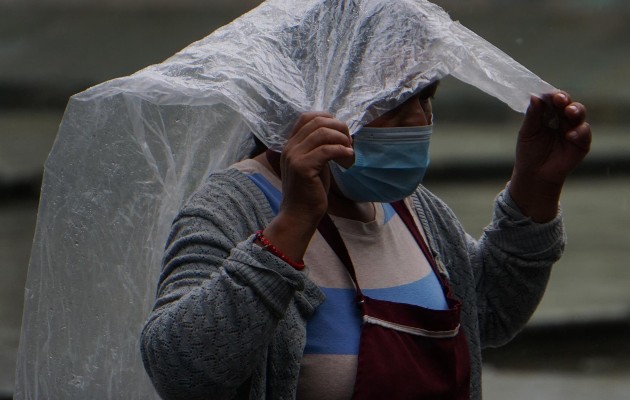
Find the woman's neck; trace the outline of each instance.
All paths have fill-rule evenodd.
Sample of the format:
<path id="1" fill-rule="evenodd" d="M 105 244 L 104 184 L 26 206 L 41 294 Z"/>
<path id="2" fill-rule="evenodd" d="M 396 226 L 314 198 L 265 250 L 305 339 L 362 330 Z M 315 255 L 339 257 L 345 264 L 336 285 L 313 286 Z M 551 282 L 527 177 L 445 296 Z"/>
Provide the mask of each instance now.
<path id="1" fill-rule="evenodd" d="M 332 215 L 348 219 L 356 220 L 365 223 L 374 221 L 376 212 L 374 203 L 370 202 L 364 202 L 358 203 L 348 199 L 341 195 L 336 193 L 336 190 L 332 187 L 335 183 L 331 182 L 331 188 L 328 197 L 328 213 Z"/>

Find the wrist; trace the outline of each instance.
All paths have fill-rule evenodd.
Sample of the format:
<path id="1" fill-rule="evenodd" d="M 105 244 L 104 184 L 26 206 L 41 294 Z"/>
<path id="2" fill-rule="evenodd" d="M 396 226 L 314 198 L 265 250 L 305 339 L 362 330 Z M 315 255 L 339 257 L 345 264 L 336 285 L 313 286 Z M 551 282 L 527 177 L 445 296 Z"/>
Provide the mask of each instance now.
<path id="1" fill-rule="evenodd" d="M 291 259 L 274 245 L 264 234 L 264 230 L 260 230 L 256 232 L 256 243 L 264 249 L 285 262 L 290 265 L 297 270 L 302 271 L 305 267 L 304 261 L 295 261 Z"/>
<path id="2" fill-rule="evenodd" d="M 280 223 L 284 224 L 293 229 L 303 232 L 315 231 L 322 217 L 327 211 L 328 206 L 326 202 L 322 204 L 316 203 L 311 205 L 299 204 L 295 204 L 290 202 L 285 198 L 275 219 Z"/>
<path id="3" fill-rule="evenodd" d="M 264 230 L 264 236 L 269 243 L 271 243 L 277 252 L 285 256 L 290 260 L 298 264 L 302 262 L 304 255 L 312 237 L 316 230 L 318 222 L 313 222 L 303 218 L 297 218 L 285 212 L 281 211 L 270 223 Z M 258 237 L 257 242 L 262 247 L 266 247 Z"/>
<path id="4" fill-rule="evenodd" d="M 523 214 L 529 217 L 536 223 L 543 223 L 551 221 L 556 217 L 558 213 L 560 197 L 562 189 L 562 184 L 546 182 L 530 177 L 524 177 L 517 174 L 513 173 L 508 189 L 511 197 Z"/>

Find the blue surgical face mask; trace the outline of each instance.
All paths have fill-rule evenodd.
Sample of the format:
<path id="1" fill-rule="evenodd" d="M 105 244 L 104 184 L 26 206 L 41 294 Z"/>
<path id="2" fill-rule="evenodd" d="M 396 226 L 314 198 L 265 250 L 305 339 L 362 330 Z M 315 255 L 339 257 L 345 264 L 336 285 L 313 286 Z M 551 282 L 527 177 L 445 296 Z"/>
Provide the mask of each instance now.
<path id="1" fill-rule="evenodd" d="M 332 160 L 329 164 L 332 175 L 342 194 L 353 201 L 360 202 L 374 201 L 379 202 L 390 202 L 400 200 L 410 195 L 422 181 L 429 163 L 429 145 L 432 132 L 432 125 L 425 126 L 386 128 L 370 128 L 364 127 L 353 136 L 353 144 L 355 156 L 355 163 L 348 170 L 342 167 Z"/>

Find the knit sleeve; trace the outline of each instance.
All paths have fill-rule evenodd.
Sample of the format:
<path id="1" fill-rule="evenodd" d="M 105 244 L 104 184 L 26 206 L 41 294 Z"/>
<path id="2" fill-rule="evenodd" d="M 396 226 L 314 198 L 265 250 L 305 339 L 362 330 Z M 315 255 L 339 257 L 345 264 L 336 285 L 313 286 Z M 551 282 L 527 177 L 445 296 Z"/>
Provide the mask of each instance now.
<path id="1" fill-rule="evenodd" d="M 263 194 L 232 179 L 238 172 L 232 170 L 212 177 L 181 211 L 174 222 L 167 244 L 159 284 L 156 304 L 142 332 L 141 347 L 145 367 L 155 387 L 164 399 L 231 399 L 252 374 L 253 368 L 264 360 L 266 349 L 273 338 L 275 328 L 296 291 L 304 289 L 304 275 L 254 244 L 254 232 L 266 225 L 269 215 Z"/>
<path id="2" fill-rule="evenodd" d="M 538 224 L 522 214 L 505 188 L 498 196 L 495 202 L 493 222 L 485 229 L 480 241 L 469 240 L 469 253 L 473 258 L 472 263 L 476 286 L 481 345 L 487 347 L 499 346 L 509 341 L 522 329 L 537 307 L 544 293 L 553 263 L 560 258 L 566 241 L 561 214 L 548 223 Z"/>

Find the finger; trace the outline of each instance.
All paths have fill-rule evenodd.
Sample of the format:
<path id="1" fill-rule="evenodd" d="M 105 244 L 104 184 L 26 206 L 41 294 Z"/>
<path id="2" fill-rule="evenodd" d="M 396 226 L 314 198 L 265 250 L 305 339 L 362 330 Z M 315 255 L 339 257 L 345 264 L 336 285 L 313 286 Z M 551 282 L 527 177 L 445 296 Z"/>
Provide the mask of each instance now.
<path id="1" fill-rule="evenodd" d="M 530 104 L 526 112 L 525 116 L 519 135 L 523 139 L 533 136 L 541 129 L 544 121 L 545 110 L 547 107 L 543 100 L 533 95 L 530 99 Z"/>
<path id="2" fill-rule="evenodd" d="M 324 112 L 314 111 L 312 112 L 306 112 L 301 114 L 296 122 L 292 131 L 291 136 L 293 136 L 298 132 L 309 122 L 318 117 L 333 118 L 331 114 Z"/>
<path id="3" fill-rule="evenodd" d="M 565 133 L 565 134 L 573 130 L 578 126 L 585 122 L 586 118 L 586 111 L 585 107 L 581 104 L 576 102 L 572 102 L 559 113 L 560 125 L 561 132 Z"/>
<path id="4" fill-rule="evenodd" d="M 559 128 L 565 132 L 575 126 L 585 121 L 585 107 L 579 103 L 573 102 L 570 95 L 564 91 L 559 91 L 543 96 L 543 98 L 548 107 L 545 111 L 544 125 L 555 130 Z"/>
<path id="5" fill-rule="evenodd" d="M 565 136 L 566 140 L 572 143 L 577 147 L 581 149 L 586 153 L 590 150 L 592 139 L 592 133 L 591 128 L 589 124 L 584 122 L 574 129 L 568 132 Z"/>
<path id="6" fill-rule="evenodd" d="M 323 130 L 327 129 L 336 131 L 342 134 L 346 138 L 345 140 L 349 146 L 351 142 L 348 125 L 332 117 L 320 115 L 314 117 L 301 127 L 301 128 L 295 135 L 293 139 L 295 142 L 299 143 L 303 141 L 319 130 Z"/>
<path id="7" fill-rule="evenodd" d="M 584 122 L 586 118 L 586 108 L 582 104 L 577 102 L 573 102 L 567 106 L 564 110 L 564 114 L 568 120 L 572 122 L 573 124 L 578 125 Z"/>
<path id="8" fill-rule="evenodd" d="M 341 166 L 346 169 L 350 168 L 354 165 L 355 161 L 355 155 L 354 151 L 350 151 L 348 156 L 340 157 L 333 158 L 332 160 Z"/>
<path id="9" fill-rule="evenodd" d="M 305 160 L 309 160 L 310 163 L 320 169 L 332 160 L 341 160 L 354 159 L 354 152 L 352 148 L 339 144 L 326 144 L 328 145 L 318 146 L 305 155 Z"/>
<path id="10" fill-rule="evenodd" d="M 283 164 L 292 169 L 309 169 L 316 165 L 318 169 L 326 162 L 333 158 L 323 159 L 319 158 L 313 159 L 313 155 L 322 154 L 314 152 L 322 147 L 339 146 L 346 149 L 329 157 L 340 157 L 344 158 L 353 156 L 353 150 L 349 143 L 349 139 L 347 135 L 335 129 L 325 127 L 321 127 L 312 132 L 301 141 L 298 141 L 301 132 L 292 139 L 296 142 L 286 146 L 282 154 Z M 302 132 L 309 129 L 303 128 Z"/>
<path id="11" fill-rule="evenodd" d="M 319 128 L 305 136 L 303 140 L 295 145 L 294 149 L 303 153 L 306 153 L 311 151 L 318 147 L 325 145 L 335 145 L 337 144 L 351 148 L 351 145 L 349 135 L 336 129 L 337 127 L 332 128 L 325 126 Z"/>
<path id="12" fill-rule="evenodd" d="M 285 161 L 283 164 L 283 175 L 288 176 L 285 170 L 292 170 L 302 176 L 313 178 L 318 176 L 330 160 L 347 158 L 353 156 L 353 149 L 339 144 L 330 144 L 317 147 L 308 153 L 287 154 L 282 156 Z"/>
<path id="13" fill-rule="evenodd" d="M 355 162 L 354 151 L 349 140 L 349 136 L 336 130 L 319 128 L 321 129 L 312 134 L 301 143 L 299 148 L 300 150 L 314 154 L 319 154 L 320 149 L 324 148 L 323 153 L 326 162 L 333 160 L 337 162 L 345 168 L 350 168 Z M 342 146 L 344 150 L 340 150 L 339 154 L 331 154 L 327 153 L 333 148 L 337 148 L 337 146 Z"/>

